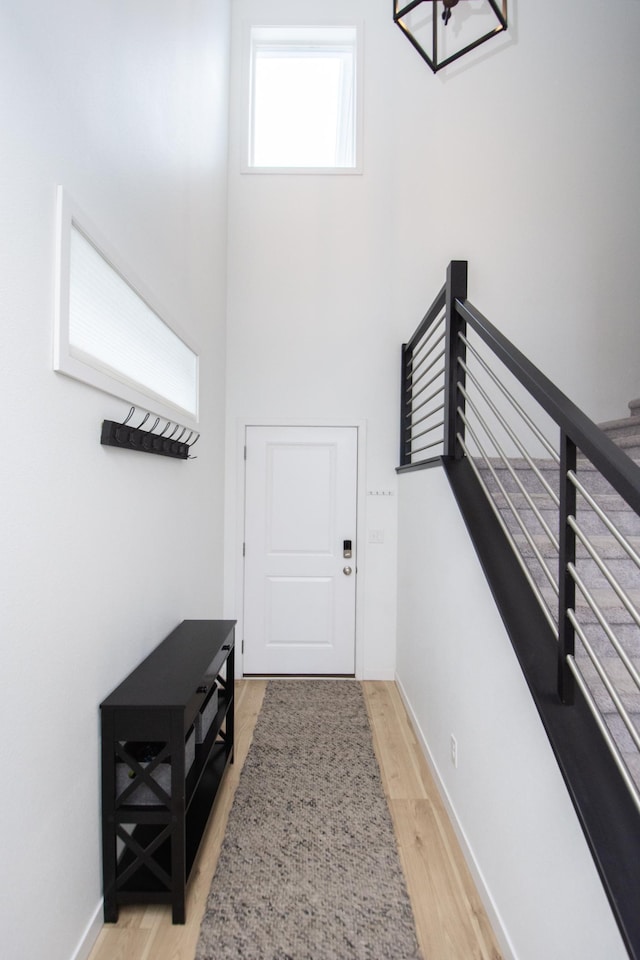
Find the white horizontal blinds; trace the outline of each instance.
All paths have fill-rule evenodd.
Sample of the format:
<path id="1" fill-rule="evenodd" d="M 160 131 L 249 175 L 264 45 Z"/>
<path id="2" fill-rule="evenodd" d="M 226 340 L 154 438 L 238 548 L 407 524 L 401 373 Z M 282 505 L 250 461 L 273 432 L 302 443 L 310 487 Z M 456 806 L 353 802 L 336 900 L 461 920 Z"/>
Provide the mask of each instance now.
<path id="1" fill-rule="evenodd" d="M 198 359 L 196 354 L 178 337 L 72 223 L 70 243 L 69 350 L 71 356 L 116 379 L 139 389 L 149 396 L 157 397 L 197 417 L 198 377 Z"/>
<path id="2" fill-rule="evenodd" d="M 252 63 L 252 91 L 250 165 L 257 167 L 356 167 L 356 124 L 355 120 L 357 27 L 281 27 L 253 27 L 251 33 Z"/>

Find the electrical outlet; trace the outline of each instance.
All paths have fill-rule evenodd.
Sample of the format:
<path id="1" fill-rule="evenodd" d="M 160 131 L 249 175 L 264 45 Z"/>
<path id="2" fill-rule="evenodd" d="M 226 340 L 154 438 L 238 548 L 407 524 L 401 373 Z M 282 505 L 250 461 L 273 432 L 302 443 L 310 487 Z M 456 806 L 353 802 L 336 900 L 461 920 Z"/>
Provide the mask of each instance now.
<path id="1" fill-rule="evenodd" d="M 384 529 L 370 529 L 368 539 L 369 543 L 373 543 L 380 544 L 384 543 Z"/>
<path id="2" fill-rule="evenodd" d="M 450 738 L 450 751 L 451 761 L 453 766 L 457 768 L 458 764 L 458 748 L 457 741 L 453 733 Z"/>

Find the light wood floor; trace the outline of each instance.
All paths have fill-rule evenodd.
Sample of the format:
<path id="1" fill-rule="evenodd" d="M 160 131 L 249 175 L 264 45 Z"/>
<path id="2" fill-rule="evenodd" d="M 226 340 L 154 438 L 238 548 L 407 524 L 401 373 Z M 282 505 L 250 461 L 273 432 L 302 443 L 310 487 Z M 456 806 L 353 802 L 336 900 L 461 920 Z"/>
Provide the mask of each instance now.
<path id="1" fill-rule="evenodd" d="M 395 684 L 365 681 L 363 688 L 371 722 L 375 748 L 398 840 L 400 855 L 414 912 L 418 937 L 425 960 L 503 960 L 434 782 L 412 730 Z M 186 925 L 172 926 L 170 907 L 121 907 L 118 923 L 103 927 L 89 960 L 194 960 L 199 928 L 242 764 L 245 760 L 267 681 L 248 680 L 237 683 L 236 706 L 236 757 L 219 792 L 188 891 Z"/>

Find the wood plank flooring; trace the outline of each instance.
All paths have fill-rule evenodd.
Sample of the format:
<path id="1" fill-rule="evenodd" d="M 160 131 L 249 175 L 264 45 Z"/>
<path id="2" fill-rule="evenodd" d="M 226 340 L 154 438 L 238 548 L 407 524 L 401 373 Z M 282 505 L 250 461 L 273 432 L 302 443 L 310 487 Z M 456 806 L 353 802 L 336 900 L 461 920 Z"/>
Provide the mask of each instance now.
<path id="1" fill-rule="evenodd" d="M 372 728 L 374 744 L 398 840 L 400 855 L 414 912 L 418 937 L 425 960 L 503 960 L 442 802 L 414 734 L 398 692 L 394 683 L 364 682 L 363 689 Z M 88 960 L 194 960 L 200 924 L 240 772 L 248 751 L 266 686 L 265 680 L 240 680 L 236 687 L 236 757 L 219 792 L 188 891 L 186 925 L 172 926 L 170 908 L 163 906 L 121 907 L 118 923 L 104 926 Z"/>
<path id="2" fill-rule="evenodd" d="M 502 956 L 441 798 L 409 720 L 397 688 L 394 683 L 364 682 L 363 688 L 371 722 L 374 744 L 397 838 L 401 860 L 413 909 L 419 943 L 425 960 L 502 960 Z"/>

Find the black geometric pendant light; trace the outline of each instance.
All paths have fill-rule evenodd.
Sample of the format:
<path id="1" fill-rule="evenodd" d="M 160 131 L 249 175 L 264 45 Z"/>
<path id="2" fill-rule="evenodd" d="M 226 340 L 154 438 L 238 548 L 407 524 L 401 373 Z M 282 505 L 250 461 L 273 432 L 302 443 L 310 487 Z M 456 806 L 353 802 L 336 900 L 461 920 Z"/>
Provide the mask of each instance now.
<path id="1" fill-rule="evenodd" d="M 408 0 L 394 0 L 394 20 L 434 73 L 453 62 L 507 28 L 507 0 Z"/>

